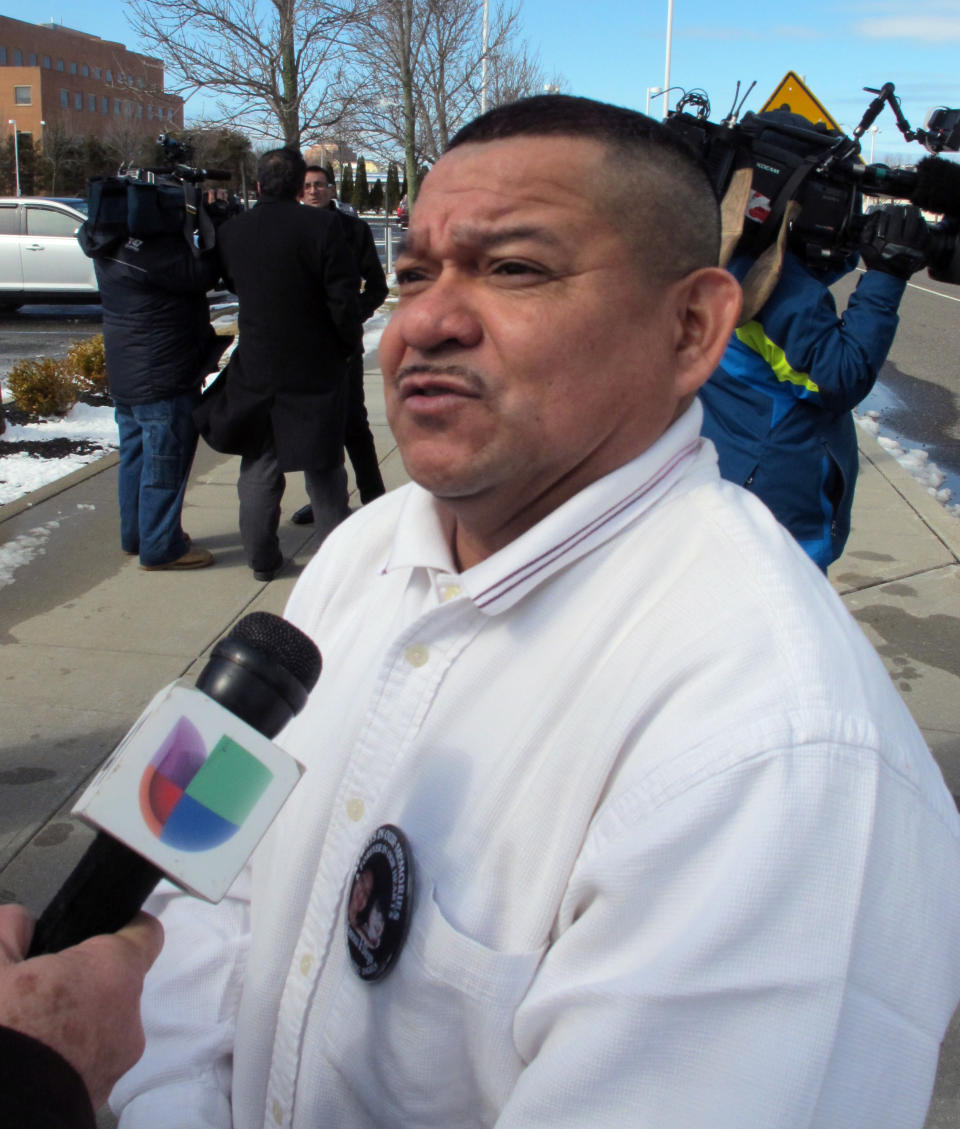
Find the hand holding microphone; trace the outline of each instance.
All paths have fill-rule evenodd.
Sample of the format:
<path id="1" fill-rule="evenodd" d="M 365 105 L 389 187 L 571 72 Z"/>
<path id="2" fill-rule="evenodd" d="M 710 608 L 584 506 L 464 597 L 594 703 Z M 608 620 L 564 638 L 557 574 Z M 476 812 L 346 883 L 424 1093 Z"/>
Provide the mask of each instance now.
<path id="1" fill-rule="evenodd" d="M 160 953 L 164 931 L 156 919 L 141 913 L 115 935 L 95 937 L 62 953 L 25 960 L 32 924 L 28 912 L 18 905 L 0 905 L 0 1025 L 41 1042 L 64 1058 L 82 1078 L 95 1109 L 104 1103 L 117 1079 L 137 1062 L 145 1046 L 139 1004 L 145 974 Z M 20 1124 L 21 1102 L 30 1110 L 43 1096 L 28 1092 L 23 1079 L 11 1077 L 0 1088 L 0 1111 L 5 1124 Z M 49 1100 L 54 1103 L 60 1098 L 51 1093 Z"/>

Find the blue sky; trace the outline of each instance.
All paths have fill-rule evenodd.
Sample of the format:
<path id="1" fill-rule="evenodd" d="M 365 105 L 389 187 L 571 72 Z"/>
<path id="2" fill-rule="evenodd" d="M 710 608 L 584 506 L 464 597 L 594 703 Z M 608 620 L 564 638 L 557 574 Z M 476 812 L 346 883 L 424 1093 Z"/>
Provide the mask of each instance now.
<path id="1" fill-rule="evenodd" d="M 842 125 L 852 130 L 871 98 L 861 88 L 893 81 L 910 125 L 920 128 L 931 106 L 960 106 L 960 2 L 956 0 L 855 0 L 829 4 L 824 0 L 808 0 L 792 6 L 730 0 L 723 5 L 702 0 L 674 0 L 670 84 L 705 91 L 711 101 L 711 121 L 722 119 L 732 104 L 738 78 L 745 88 L 755 79 L 757 84 L 744 109 L 759 109 L 789 69 L 803 76 L 812 91 Z M 647 88 L 664 85 L 667 0 L 628 5 L 614 0 L 522 0 L 521 15 L 525 37 L 539 54 L 546 72 L 564 75 L 570 92 L 644 109 Z M 2 13 L 31 22 L 51 20 L 139 48 L 124 15 L 124 6 L 86 0 L 60 0 L 59 7 L 41 12 L 28 0 L 6 0 Z M 910 155 L 914 161 L 924 154 L 920 145 L 903 143 L 888 108 L 877 122 L 881 132 L 875 137 L 875 158 Z M 869 159 L 869 138 L 864 148 Z"/>

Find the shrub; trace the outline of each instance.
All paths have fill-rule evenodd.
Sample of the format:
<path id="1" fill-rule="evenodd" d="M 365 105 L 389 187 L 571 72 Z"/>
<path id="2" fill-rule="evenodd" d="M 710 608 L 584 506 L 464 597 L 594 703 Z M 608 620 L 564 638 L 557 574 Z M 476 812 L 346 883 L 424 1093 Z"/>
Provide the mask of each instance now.
<path id="1" fill-rule="evenodd" d="M 16 363 L 10 371 L 7 382 L 8 389 L 21 409 L 29 413 L 42 416 L 51 415 L 63 415 L 77 402 L 78 392 L 74 379 L 67 370 L 63 362 L 49 357 L 38 360 L 23 360 Z"/>
<path id="2" fill-rule="evenodd" d="M 73 375 L 81 391 L 107 392 L 107 377 L 103 335 L 99 334 L 91 338 L 75 342 L 68 351 L 64 362 L 68 372 Z"/>

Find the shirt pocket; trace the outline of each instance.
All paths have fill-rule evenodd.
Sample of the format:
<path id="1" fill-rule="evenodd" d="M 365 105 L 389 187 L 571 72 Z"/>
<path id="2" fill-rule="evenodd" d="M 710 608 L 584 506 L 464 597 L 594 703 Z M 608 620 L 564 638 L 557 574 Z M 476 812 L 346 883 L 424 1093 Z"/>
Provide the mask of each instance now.
<path id="1" fill-rule="evenodd" d="M 331 1021 L 326 1025 L 324 1053 L 350 1094 L 345 1104 L 359 1114 L 355 1124 L 424 1129 L 435 1127 L 466 1129 L 493 1124 L 524 1065 L 516 1052 L 513 1036 L 514 1013 L 533 979 L 547 946 L 528 952 L 494 951 L 454 928 L 439 909 L 433 888 L 423 890 L 414 907 L 408 939 L 392 970 L 380 983 L 361 982 L 344 956 L 344 968 L 331 1008 Z M 464 1111 L 475 1111 L 475 1117 L 465 1120 Z"/>

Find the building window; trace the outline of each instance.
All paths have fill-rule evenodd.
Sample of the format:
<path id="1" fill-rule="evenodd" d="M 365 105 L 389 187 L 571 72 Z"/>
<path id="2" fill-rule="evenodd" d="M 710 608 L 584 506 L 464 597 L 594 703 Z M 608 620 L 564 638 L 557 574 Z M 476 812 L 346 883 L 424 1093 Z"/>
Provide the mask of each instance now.
<path id="1" fill-rule="evenodd" d="M 16 105 L 28 106 L 32 104 L 31 93 L 31 86 L 14 86 L 14 100 Z"/>
<path id="2" fill-rule="evenodd" d="M 106 115 L 109 111 L 109 99 L 105 96 L 101 96 L 101 112 Z"/>
<path id="3" fill-rule="evenodd" d="M 64 67 L 64 63 L 63 59 L 58 59 L 56 63 L 56 70 L 59 72 L 63 72 L 65 68 Z"/>
<path id="4" fill-rule="evenodd" d="M 93 74 L 94 78 L 98 80 L 101 79 L 101 68 L 97 67 L 93 67 Z"/>
<path id="5" fill-rule="evenodd" d="M 105 73 L 105 81 L 108 83 L 112 83 L 113 81 L 112 71 L 108 68 Z"/>
<path id="6" fill-rule="evenodd" d="M 80 72 L 83 77 L 89 77 L 90 69 L 88 65 L 84 64 L 80 67 Z"/>
<path id="7" fill-rule="evenodd" d="M 37 55 L 34 53 L 30 53 L 28 56 L 28 66 L 37 66 Z"/>
<path id="8" fill-rule="evenodd" d="M 13 50 L 13 66 L 22 66 L 22 50 L 17 48 Z"/>
<path id="9" fill-rule="evenodd" d="M 74 94 L 74 105 L 75 109 L 79 110 L 83 110 L 83 98 L 82 93 L 76 92 Z"/>
<path id="10" fill-rule="evenodd" d="M 77 75 L 77 62 L 71 61 L 69 65 L 69 73 L 73 75 Z"/>
<path id="11" fill-rule="evenodd" d="M 60 89 L 60 103 L 61 107 L 65 108 L 69 108 L 69 95 L 67 89 Z"/>
<path id="12" fill-rule="evenodd" d="M 136 84 L 139 89 L 143 89 L 144 85 L 144 79 L 141 77 L 137 77 Z"/>
<path id="13" fill-rule="evenodd" d="M 42 66 L 46 69 L 51 69 L 51 60 L 50 56 L 44 56 L 42 62 Z"/>
<path id="14" fill-rule="evenodd" d="M 142 119 L 143 113 L 143 109 L 142 104 L 137 104 L 136 109 L 136 116 L 138 119 Z"/>
<path id="15" fill-rule="evenodd" d="M 96 112 L 97 102 L 96 95 L 92 94 L 88 94 L 88 110 L 91 112 Z"/>
<path id="16" fill-rule="evenodd" d="M 119 115 L 121 111 L 121 103 L 119 99 L 114 99 L 113 104 L 113 110 L 115 115 Z"/>
<path id="17" fill-rule="evenodd" d="M 6 65 L 7 61 L 7 50 L 5 46 L 0 46 L 0 65 Z"/>

